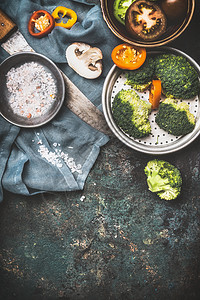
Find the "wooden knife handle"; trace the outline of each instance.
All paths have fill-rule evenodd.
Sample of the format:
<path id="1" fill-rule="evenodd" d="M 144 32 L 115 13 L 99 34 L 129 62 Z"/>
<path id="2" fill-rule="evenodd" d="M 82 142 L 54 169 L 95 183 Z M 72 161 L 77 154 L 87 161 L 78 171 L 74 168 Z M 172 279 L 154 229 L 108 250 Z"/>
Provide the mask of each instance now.
<path id="1" fill-rule="evenodd" d="M 6 41 L 12 34 L 14 32 L 17 30 L 17 26 L 1 9 L 0 12 L 0 43 L 2 43 Z"/>

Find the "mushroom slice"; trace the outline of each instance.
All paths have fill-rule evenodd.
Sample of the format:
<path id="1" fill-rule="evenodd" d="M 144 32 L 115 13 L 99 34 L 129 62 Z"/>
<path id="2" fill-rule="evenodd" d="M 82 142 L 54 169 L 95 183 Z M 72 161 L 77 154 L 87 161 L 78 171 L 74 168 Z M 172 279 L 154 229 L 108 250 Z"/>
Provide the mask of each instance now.
<path id="1" fill-rule="evenodd" d="M 69 66 L 73 69 L 81 76 L 88 79 L 93 79 L 98 77 L 101 75 L 103 67 L 102 66 L 102 60 L 103 56 L 101 51 L 100 49 L 95 47 L 91 47 L 90 45 L 83 43 L 75 43 L 77 42 L 73 43 L 67 48 L 66 53 L 67 63 L 68 61 Z"/>

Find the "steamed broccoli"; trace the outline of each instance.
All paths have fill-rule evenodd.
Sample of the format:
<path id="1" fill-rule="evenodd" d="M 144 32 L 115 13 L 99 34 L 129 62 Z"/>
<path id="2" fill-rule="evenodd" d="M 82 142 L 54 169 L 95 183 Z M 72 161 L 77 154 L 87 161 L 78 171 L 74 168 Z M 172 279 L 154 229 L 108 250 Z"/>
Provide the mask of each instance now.
<path id="1" fill-rule="evenodd" d="M 170 98 L 166 98 L 160 105 L 155 120 L 159 127 L 171 134 L 177 136 L 185 135 L 189 133 L 194 129 L 195 125 L 195 118 L 193 114 L 189 112 L 189 106 L 187 103 L 183 102 L 178 102 L 177 100 Z"/>
<path id="2" fill-rule="evenodd" d="M 126 78 L 127 79 L 125 83 L 128 85 L 130 85 L 136 90 L 142 92 L 147 89 L 150 85 L 154 75 L 154 60 L 151 58 L 147 58 L 144 64 L 139 68 L 135 70 L 130 71 L 125 74 Z"/>
<path id="3" fill-rule="evenodd" d="M 137 93 L 133 90 L 125 90 L 123 89 L 117 93 L 114 99 L 112 107 L 113 117 L 115 121 L 117 126 L 118 126 L 126 133 L 135 138 L 140 138 L 149 135 L 151 132 L 151 128 L 150 123 L 148 117 L 151 111 L 151 104 L 148 102 L 141 99 Z"/>
<path id="4" fill-rule="evenodd" d="M 148 162 L 144 170 L 145 173 L 147 177 L 147 182 L 149 189 L 151 192 L 155 192 L 161 199 L 168 200 L 172 200 L 177 198 L 181 191 L 182 181 L 182 177 L 180 171 L 174 166 L 168 162 L 161 160 L 155 159 Z"/>
<path id="5" fill-rule="evenodd" d="M 162 88 L 163 92 L 166 97 L 171 97 L 179 99 L 188 99 L 192 98 L 198 94 L 200 90 L 200 85 L 197 72 L 193 66 L 189 62 L 185 57 L 177 55 L 167 54 L 162 54 L 155 57 L 155 74 L 157 78 L 161 80 L 162 84 Z"/>

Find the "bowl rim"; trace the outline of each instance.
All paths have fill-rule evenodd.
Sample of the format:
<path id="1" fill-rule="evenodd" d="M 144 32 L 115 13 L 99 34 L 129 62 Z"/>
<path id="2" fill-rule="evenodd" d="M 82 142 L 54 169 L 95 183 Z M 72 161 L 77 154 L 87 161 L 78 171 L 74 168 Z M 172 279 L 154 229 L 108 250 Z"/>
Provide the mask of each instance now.
<path id="1" fill-rule="evenodd" d="M 177 30 L 171 35 L 170 36 L 158 41 L 153 41 L 148 43 L 141 41 L 133 41 L 127 38 L 122 36 L 112 23 L 110 19 L 106 14 L 107 8 L 107 1 L 103 0 L 100 0 L 102 15 L 103 13 L 103 18 L 110 30 L 120 39 L 125 42 L 135 46 L 150 48 L 163 46 L 171 42 L 180 36 L 186 29 L 191 21 L 192 18 L 194 13 L 195 5 L 195 0 L 188 0 L 191 4 L 191 10 L 188 18 L 186 22 L 185 23 L 185 19 L 183 22 Z"/>

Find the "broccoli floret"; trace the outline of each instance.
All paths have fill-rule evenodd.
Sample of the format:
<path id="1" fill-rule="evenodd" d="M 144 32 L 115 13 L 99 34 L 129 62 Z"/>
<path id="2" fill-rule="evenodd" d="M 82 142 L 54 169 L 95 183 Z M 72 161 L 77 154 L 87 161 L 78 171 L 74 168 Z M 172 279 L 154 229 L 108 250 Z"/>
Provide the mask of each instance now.
<path id="1" fill-rule="evenodd" d="M 150 191 L 156 193 L 161 199 L 168 200 L 172 200 L 177 198 L 181 191 L 182 181 L 182 177 L 180 171 L 174 166 L 168 162 L 161 160 L 155 159 L 148 162 L 144 170 L 145 173 L 147 177 L 147 183 Z"/>
<path id="2" fill-rule="evenodd" d="M 195 118 L 193 114 L 189 112 L 189 106 L 187 103 L 183 102 L 177 102 L 179 101 L 171 98 L 167 98 L 159 105 L 159 109 L 157 114 L 155 120 L 159 127 L 164 130 L 171 134 L 176 136 L 180 136 L 185 135 L 189 133 L 194 129 L 195 125 Z"/>
<path id="3" fill-rule="evenodd" d="M 166 97 L 172 97 L 178 99 L 188 99 L 192 98 L 198 94 L 200 90 L 200 85 L 197 72 L 193 66 L 189 62 L 185 57 L 177 55 L 167 54 L 158 55 L 155 59 L 155 74 L 157 78 L 161 80 L 162 84 L 162 88 L 163 92 Z"/>
<path id="4" fill-rule="evenodd" d="M 125 75 L 126 79 L 127 79 L 125 83 L 128 85 L 130 85 L 135 89 L 141 92 L 147 89 L 150 85 L 154 75 L 154 60 L 151 58 L 147 58 L 144 64 L 139 68 L 135 70 L 128 71 Z"/>
<path id="5" fill-rule="evenodd" d="M 132 81 L 131 86 L 134 90 L 135 90 L 139 92 L 142 92 L 146 90 L 151 85 L 151 81 L 148 82 L 144 84 L 133 83 Z M 129 81 L 126 81 L 126 84 L 129 84 L 127 82 Z"/>
<path id="6" fill-rule="evenodd" d="M 114 99 L 112 107 L 113 117 L 115 121 L 117 126 L 121 128 L 124 132 L 135 138 L 140 138 L 149 135 L 151 132 L 151 128 L 150 123 L 148 117 L 151 111 L 151 104 L 144 100 L 140 99 L 139 95 L 133 90 L 125 90 L 123 89 L 117 93 Z"/>

